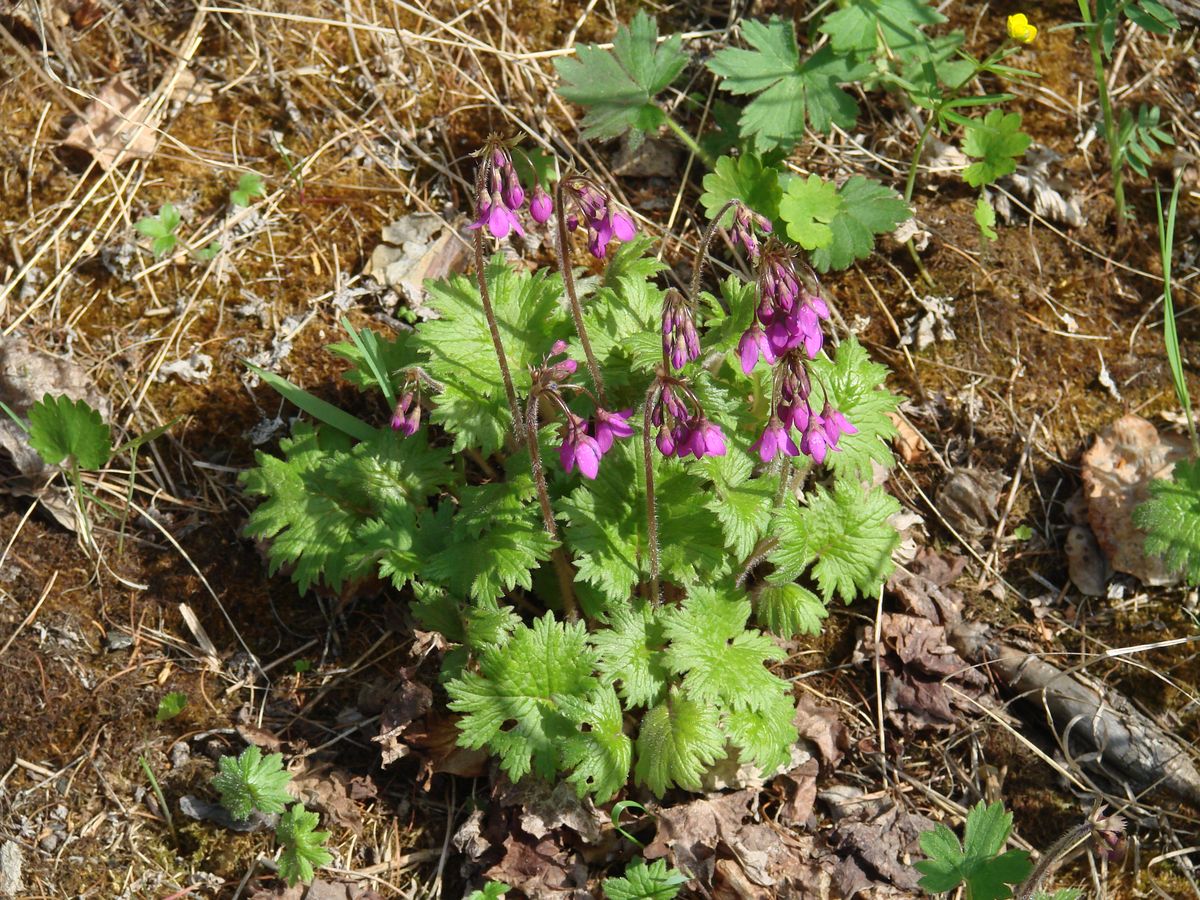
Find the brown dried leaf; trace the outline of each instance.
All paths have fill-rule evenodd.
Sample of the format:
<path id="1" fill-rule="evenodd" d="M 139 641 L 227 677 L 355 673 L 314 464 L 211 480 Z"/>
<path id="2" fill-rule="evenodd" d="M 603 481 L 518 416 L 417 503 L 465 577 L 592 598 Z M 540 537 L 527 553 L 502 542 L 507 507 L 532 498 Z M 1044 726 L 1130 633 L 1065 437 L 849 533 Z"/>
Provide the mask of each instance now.
<path id="1" fill-rule="evenodd" d="M 580 800 L 571 784 L 563 782 L 553 786 L 539 779 L 528 778 L 517 784 L 508 783 L 500 789 L 498 799 L 501 807 L 518 807 L 518 820 L 520 828 L 534 838 L 539 839 L 558 829 L 566 829 L 578 835 L 585 843 L 594 844 L 600 842 L 606 817 L 599 813 L 589 800 Z"/>
<path id="2" fill-rule="evenodd" d="M 432 692 L 428 686 L 420 682 L 405 680 L 398 685 L 385 705 L 380 717 L 379 734 L 371 739 L 381 745 L 381 766 L 386 766 L 410 753 L 412 748 L 401 739 L 413 721 L 425 715 L 432 706 Z"/>
<path id="3" fill-rule="evenodd" d="M 897 433 L 893 440 L 893 445 L 903 461 L 908 464 L 915 462 L 924 454 L 926 446 L 924 441 L 916 430 L 908 423 L 907 419 L 894 412 L 888 412 L 888 417 L 896 428 Z"/>
<path id="4" fill-rule="evenodd" d="M 804 694 L 798 699 L 796 712 L 793 722 L 800 736 L 813 741 L 825 762 L 832 767 L 839 763 L 845 750 L 849 747 L 849 734 L 834 708 L 820 705 L 809 694 Z"/>
<path id="5" fill-rule="evenodd" d="M 1076 525 L 1071 527 L 1066 536 L 1064 550 L 1068 563 L 1068 573 L 1071 581 L 1079 591 L 1085 595 L 1098 597 L 1105 596 L 1108 576 L 1108 564 L 1091 530 L 1085 526 Z"/>
<path id="6" fill-rule="evenodd" d="M 999 506 L 999 492 L 1007 481 L 1007 477 L 999 473 L 960 468 L 953 471 L 938 489 L 935 498 L 936 507 L 951 527 L 964 539 L 977 540 L 990 532 L 994 527 Z"/>
<path id="7" fill-rule="evenodd" d="M 319 811 L 323 817 L 323 825 L 331 824 L 350 829 L 361 836 L 362 820 L 360 808 L 349 795 L 350 776 L 341 770 L 319 767 L 294 777 L 290 784 L 307 809 Z"/>
<path id="8" fill-rule="evenodd" d="M 123 76 L 116 76 L 104 84 L 94 100 L 85 108 L 82 120 L 73 126 L 64 139 L 64 146 L 89 153 L 103 169 L 108 170 L 123 162 L 150 157 L 156 146 L 155 122 L 149 117 L 150 107 L 125 80 Z"/>
<path id="9" fill-rule="evenodd" d="M 523 893 L 532 900 L 591 900 L 586 888 L 588 875 L 586 866 L 579 860 L 577 855 L 561 846 L 554 835 L 539 840 L 531 839 L 519 834 L 511 834 L 504 841 L 505 854 L 502 859 L 485 873 L 486 878 L 502 882 Z"/>
<path id="10" fill-rule="evenodd" d="M 1082 475 L 1088 507 L 1088 520 L 1095 537 L 1113 569 L 1133 575 L 1147 585 L 1163 585 L 1177 583 L 1180 575 L 1169 571 L 1161 558 L 1146 555 L 1143 551 L 1143 535 L 1132 523 L 1132 510 L 1148 498 L 1148 486 L 1151 479 L 1169 477 L 1175 462 L 1187 456 L 1187 441 L 1179 436 L 1158 433 L 1151 423 L 1137 416 L 1126 415 L 1098 434 L 1092 447 L 1084 454 Z"/>

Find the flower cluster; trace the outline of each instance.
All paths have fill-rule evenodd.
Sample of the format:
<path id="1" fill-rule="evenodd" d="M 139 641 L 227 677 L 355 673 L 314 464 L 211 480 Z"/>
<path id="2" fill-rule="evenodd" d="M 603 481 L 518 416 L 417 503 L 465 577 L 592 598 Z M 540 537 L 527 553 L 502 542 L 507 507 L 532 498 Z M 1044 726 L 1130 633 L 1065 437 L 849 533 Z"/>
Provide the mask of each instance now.
<path id="1" fill-rule="evenodd" d="M 508 151 L 500 141 L 492 137 L 483 149 L 477 183 L 479 187 L 476 210 L 478 218 L 467 227 L 472 230 L 484 228 L 498 239 L 503 239 L 513 232 L 523 237 L 524 231 L 518 213 L 525 202 L 525 192 L 520 182 Z"/>
<path id="2" fill-rule="evenodd" d="M 676 289 L 670 289 L 663 304 L 662 333 L 663 355 L 676 370 L 682 369 L 686 363 L 697 358 L 701 351 L 699 336 L 695 326 L 692 310 L 683 296 Z"/>
<path id="3" fill-rule="evenodd" d="M 588 249 L 596 259 L 605 259 L 607 252 L 607 246 L 614 237 L 621 242 L 632 240 L 636 233 L 636 226 L 630 215 L 617 206 L 609 191 L 587 176 L 573 175 L 565 178 L 562 184 L 564 203 L 574 209 L 566 217 L 566 227 L 571 232 L 582 226 L 586 229 Z"/>
<path id="4" fill-rule="evenodd" d="M 559 457 L 565 471 L 571 473 L 577 466 L 584 477 L 596 479 L 601 458 L 612 448 L 615 439 L 630 437 L 634 432 L 628 421 L 632 415 L 632 409 L 613 412 L 604 409 L 597 404 L 593 420 L 589 421 L 573 413 L 567 406 L 561 392 L 562 387 L 573 387 L 581 392 L 585 389 L 565 383 L 576 373 L 578 363 L 565 355 L 569 345 L 561 340 L 555 343 L 541 366 L 533 372 L 534 389 L 531 402 L 536 402 L 536 395 L 543 394 L 551 398 L 564 417 L 560 432 L 561 442 Z"/>
<path id="5" fill-rule="evenodd" d="M 684 383 L 675 379 L 663 379 L 662 388 L 655 398 L 651 413 L 651 422 L 657 427 L 656 446 L 664 456 L 677 456 L 682 459 L 689 455 L 697 459 L 707 456 L 724 456 L 727 451 L 724 435 L 719 426 L 708 419 L 697 397 Z"/>
<path id="6" fill-rule="evenodd" d="M 761 360 L 774 367 L 772 412 L 762 436 L 751 447 L 765 463 L 781 453 L 792 457 L 806 455 L 820 465 L 830 450 L 837 451 L 841 435 L 858 433 L 855 427 L 825 400 L 821 413 L 813 413 L 810 398 L 813 388 L 806 364 L 820 353 L 824 340 L 821 322 L 831 315 L 827 304 L 820 295 L 814 278 L 800 271 L 790 250 L 772 237 L 760 248 L 754 227 L 769 233 L 770 223 L 739 204 L 730 234 L 732 240 L 742 245 L 756 262 L 758 298 L 754 322 L 741 337 L 736 350 L 744 373 L 748 375 Z M 798 444 L 792 436 L 792 428 L 801 436 Z"/>
<path id="7" fill-rule="evenodd" d="M 419 428 L 421 417 L 421 408 L 418 396 L 412 390 L 404 392 L 397 402 L 390 423 L 392 429 L 399 432 L 404 437 L 411 437 Z"/>

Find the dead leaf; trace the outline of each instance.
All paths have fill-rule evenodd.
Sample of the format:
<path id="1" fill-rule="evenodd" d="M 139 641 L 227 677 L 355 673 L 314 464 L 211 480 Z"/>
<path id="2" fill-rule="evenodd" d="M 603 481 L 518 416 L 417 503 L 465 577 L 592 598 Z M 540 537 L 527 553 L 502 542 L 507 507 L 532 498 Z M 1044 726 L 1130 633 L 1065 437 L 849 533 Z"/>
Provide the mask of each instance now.
<path id="1" fill-rule="evenodd" d="M 904 319 L 904 332 L 900 339 L 900 345 L 914 345 L 919 352 L 925 350 L 935 342 L 952 342 L 957 338 L 949 319 L 955 314 L 952 296 L 944 296 L 925 295 L 916 299 L 922 310 Z"/>
<path id="2" fill-rule="evenodd" d="M 503 882 L 534 900 L 592 900 L 586 889 L 588 877 L 587 867 L 579 859 L 577 854 L 561 847 L 555 836 L 547 836 L 539 841 L 517 834 L 511 834 L 504 841 L 504 857 L 484 874 L 486 878 Z"/>
<path id="3" fill-rule="evenodd" d="M 283 747 L 283 741 L 271 732 L 248 724 L 239 724 L 235 727 L 239 735 L 247 744 L 256 746 L 268 753 L 279 753 Z"/>
<path id="4" fill-rule="evenodd" d="M 793 722 L 800 736 L 813 742 L 827 765 L 834 767 L 839 763 L 845 750 L 849 748 L 849 734 L 834 708 L 818 704 L 807 692 L 799 698 Z"/>
<path id="5" fill-rule="evenodd" d="M 905 463 L 911 464 L 917 461 L 925 453 L 926 446 L 924 441 L 916 430 L 908 423 L 907 419 L 894 412 L 888 412 L 888 416 L 897 430 L 897 434 L 893 439 L 893 445 Z"/>
<path id="6" fill-rule="evenodd" d="M 250 896 L 250 900 L 383 900 L 378 893 L 357 883 L 326 881 L 318 877 L 308 885 L 300 883 L 290 887 L 280 884 L 270 889 L 258 887 Z"/>
<path id="7" fill-rule="evenodd" d="M 458 743 L 458 738 L 461 733 L 457 726 L 458 716 L 438 717 L 426 716 L 423 728 L 412 727 L 404 733 L 410 746 L 426 755 L 420 771 L 426 790 L 434 774 L 445 773 L 467 778 L 478 778 L 486 774 L 490 757 L 486 750 L 463 748 Z"/>
<path id="8" fill-rule="evenodd" d="M 472 861 L 477 861 L 494 846 L 483 833 L 483 811 L 476 808 L 454 834 L 452 841 L 456 849 Z"/>
<path id="9" fill-rule="evenodd" d="M 885 613 L 881 620 L 882 651 L 880 655 L 880 668 L 885 674 L 885 709 L 889 719 L 907 733 L 931 728 L 942 729 L 951 727 L 956 720 L 955 708 L 973 709 L 966 697 L 978 697 L 988 685 L 986 677 L 964 661 L 947 642 L 946 629 L 922 617 Z M 871 629 L 863 628 L 861 647 L 855 658 L 865 666 L 874 660 L 874 641 Z M 955 685 L 954 692 L 947 689 L 947 681 Z"/>
<path id="10" fill-rule="evenodd" d="M 1064 550 L 1068 563 L 1068 572 L 1071 581 L 1082 594 L 1089 596 L 1105 596 L 1108 577 L 1108 564 L 1091 530 L 1085 526 L 1075 525 L 1070 528 L 1066 537 Z"/>
<path id="11" fill-rule="evenodd" d="M 422 319 L 433 317 L 433 311 L 424 306 L 424 284 L 427 279 L 438 279 L 461 269 L 467 257 L 468 243 L 447 226 L 441 217 L 429 214 L 416 213 L 404 217 L 382 228 L 383 242 L 375 247 L 363 273 L 389 287 Z"/>
<path id="12" fill-rule="evenodd" d="M 652 860 L 666 857 L 674 867 L 684 869 L 703 884 L 711 884 L 714 871 L 717 845 L 722 833 L 734 833 L 758 798 L 758 790 L 745 790 L 710 798 L 704 798 L 661 810 L 657 815 L 655 839 L 644 851 L 645 858 Z"/>
<path id="13" fill-rule="evenodd" d="M 622 142 L 612 162 L 612 170 L 614 174 L 630 177 L 649 177 L 676 178 L 680 170 L 678 149 L 675 143 L 648 137 L 635 149 L 630 149 L 629 142 Z"/>
<path id="14" fill-rule="evenodd" d="M 965 600 L 962 593 L 947 586 L 959 577 L 966 565 L 965 557 L 955 554 L 942 555 L 928 547 L 923 547 L 904 569 L 897 569 L 889 579 L 887 586 L 888 592 L 898 597 L 906 610 L 935 624 L 954 625 L 963 619 L 961 613 Z"/>
<path id="15" fill-rule="evenodd" d="M 805 826 L 811 816 L 817 793 L 817 777 L 819 773 L 819 765 L 816 759 L 811 759 L 775 778 L 774 784 L 783 787 L 788 797 L 779 809 L 779 820 L 784 824 L 799 827 Z"/>
<path id="16" fill-rule="evenodd" d="M 1078 191 L 1067 179 L 1055 175 L 1050 169 L 1063 158 L 1050 148 L 1035 144 L 1026 151 L 1022 163 L 1013 174 L 1006 179 L 1025 200 L 1031 200 L 1034 212 L 1040 216 L 1070 227 L 1081 227 L 1086 221 Z M 994 203 L 997 213 L 1005 223 L 1013 220 L 1015 213 L 1007 196 L 1002 192 L 997 192 Z"/>
<path id="17" fill-rule="evenodd" d="M 349 795 L 350 775 L 338 769 L 326 769 L 323 765 L 301 774 L 294 774 L 291 786 L 298 799 L 302 801 L 306 808 L 320 812 L 324 823 L 329 823 L 353 830 L 357 836 L 362 834 L 362 817 L 360 808 Z"/>
<path id="18" fill-rule="evenodd" d="M 553 831 L 565 829 L 575 833 L 586 843 L 594 844 L 600 842 L 602 826 L 608 821 L 589 800 L 581 800 L 570 783 L 564 781 L 552 786 L 541 779 L 527 778 L 516 784 L 507 783 L 499 789 L 498 802 L 503 807 L 516 807 L 519 827 L 533 838 L 541 839 Z"/>
<path id="19" fill-rule="evenodd" d="M 432 692 L 428 686 L 420 682 L 405 680 L 398 685 L 382 711 L 379 728 L 379 734 L 371 739 L 381 745 L 381 765 L 385 767 L 410 753 L 412 749 L 401 740 L 411 723 L 428 712 L 432 705 Z"/>
<path id="20" fill-rule="evenodd" d="M 1143 535 L 1132 523 L 1132 510 L 1148 498 L 1148 485 L 1153 478 L 1169 478 L 1175 462 L 1187 456 L 1187 440 L 1175 435 L 1160 435 L 1152 424 L 1139 416 L 1126 415 L 1097 435 L 1094 445 L 1084 453 L 1082 474 L 1091 530 L 1113 570 L 1133 575 L 1147 585 L 1164 585 L 1177 583 L 1180 575 L 1169 571 L 1161 558 L 1146 555 L 1143 551 Z"/>
<path id="21" fill-rule="evenodd" d="M 1007 482 L 1007 477 L 999 473 L 973 469 L 958 468 L 954 470 L 938 488 L 935 498 L 935 505 L 949 525 L 964 539 L 977 540 L 990 532 L 994 527 L 999 506 L 999 491 Z"/>
<path id="22" fill-rule="evenodd" d="M 82 119 L 71 128 L 64 139 L 63 146 L 89 153 L 103 169 L 108 170 L 123 162 L 127 162 L 137 158 L 149 158 L 155 149 L 157 141 L 154 122 L 149 117 L 150 107 L 125 80 L 123 76 L 115 76 L 103 85 L 96 97 L 84 110 Z"/>

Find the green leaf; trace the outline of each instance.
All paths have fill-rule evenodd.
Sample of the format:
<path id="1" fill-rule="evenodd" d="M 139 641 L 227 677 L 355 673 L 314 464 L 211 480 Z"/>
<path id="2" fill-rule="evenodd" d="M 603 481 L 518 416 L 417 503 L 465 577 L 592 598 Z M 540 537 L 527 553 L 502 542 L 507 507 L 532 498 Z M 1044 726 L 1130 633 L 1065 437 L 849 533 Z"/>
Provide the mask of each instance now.
<path id="1" fill-rule="evenodd" d="M 742 761 L 754 764 L 764 774 L 773 773 L 788 763 L 791 757 L 790 751 L 798 736 L 797 730 L 793 724 L 796 710 L 789 688 L 784 683 L 782 689 L 772 692 L 770 701 L 756 709 L 729 710 L 722 724 L 731 741 L 739 750 Z"/>
<path id="2" fill-rule="evenodd" d="M 1171 10 L 1154 0 L 1133 0 L 1123 6 L 1123 11 L 1126 17 L 1140 27 L 1154 34 L 1165 35 L 1180 29 L 1180 23 Z"/>
<path id="3" fill-rule="evenodd" d="M 423 363 L 424 359 L 415 345 L 412 331 L 397 331 L 387 335 L 381 335 L 373 330 L 365 328 L 357 332 L 358 342 L 343 342 L 327 345 L 326 350 L 350 363 L 351 368 L 342 373 L 342 379 L 363 391 L 375 389 L 385 393 L 385 385 L 381 383 L 376 373 L 382 371 L 390 383 L 398 383 L 400 374 L 406 370 Z"/>
<path id="4" fill-rule="evenodd" d="M 152 238 L 151 248 L 154 255 L 160 257 L 171 251 L 176 245 L 178 239 L 175 233 L 181 224 L 181 218 L 175 206 L 170 203 L 164 203 L 157 217 L 145 217 L 136 222 L 134 227 L 142 234 Z"/>
<path id="5" fill-rule="evenodd" d="M 591 645 L 599 656 L 597 667 L 605 683 L 620 682 L 620 695 L 630 708 L 653 705 L 661 700 L 669 679 L 664 653 L 667 642 L 658 608 L 644 601 L 638 601 L 631 605 L 615 605 L 609 614 L 608 627 L 595 630 L 590 636 Z"/>
<path id="6" fill-rule="evenodd" d="M 1033 900 L 1081 900 L 1082 896 L 1082 892 L 1078 889 L 1072 888 L 1060 888 L 1052 894 L 1041 892 L 1036 892 L 1033 896 Z"/>
<path id="7" fill-rule="evenodd" d="M 589 109 L 582 121 L 584 138 L 613 138 L 633 129 L 632 143 L 639 144 L 642 132 L 654 132 L 664 123 L 665 115 L 652 99 L 676 78 L 687 63 L 688 57 L 681 49 L 682 37 L 677 33 L 658 44 L 658 28 L 655 19 L 644 11 L 639 11 L 628 27 L 619 27 L 610 51 L 595 45 L 576 46 L 576 58 L 560 58 L 553 61 L 561 80 L 558 91 L 565 98 Z"/>
<path id="8" fill-rule="evenodd" d="M 270 573 L 286 565 L 292 568 L 291 576 L 303 593 L 319 580 L 338 591 L 347 582 L 369 576 L 383 557 L 412 549 L 418 508 L 453 477 L 446 451 L 429 447 L 423 430 L 406 439 L 388 430 L 348 451 L 324 447 L 312 425 L 298 423 L 291 439 L 281 441 L 282 459 L 259 451 L 255 456 L 259 466 L 241 475 L 246 492 L 267 498 L 249 516 L 245 532 L 250 537 L 270 540 Z"/>
<path id="9" fill-rule="evenodd" d="M 267 195 L 262 175 L 252 172 L 245 172 L 240 175 L 237 186 L 229 195 L 232 204 L 239 207 L 248 207 L 254 198 Z"/>
<path id="10" fill-rule="evenodd" d="M 508 885 L 501 882 L 489 880 L 482 889 L 473 891 L 467 896 L 466 900 L 497 900 L 513 889 Z"/>
<path id="11" fill-rule="evenodd" d="M 626 785 L 632 762 L 632 742 L 623 730 L 623 710 L 615 691 L 610 685 L 600 688 L 588 698 L 558 697 L 562 710 L 577 724 L 588 728 L 568 737 L 563 748 L 563 764 L 573 770 L 566 779 L 575 786 L 579 798 L 591 792 L 597 805 L 607 803 Z"/>
<path id="12" fill-rule="evenodd" d="M 1182 571 L 1188 583 L 1192 585 L 1200 584 L 1200 461 L 1181 460 L 1176 463 L 1169 479 L 1155 479 L 1149 483 L 1149 499 L 1134 509 L 1132 522 L 1146 533 L 1145 552 L 1162 557 L 1170 572 Z"/>
<path id="13" fill-rule="evenodd" d="M 603 880 L 602 887 L 607 900 L 673 900 L 682 885 L 689 879 L 680 872 L 669 868 L 665 860 L 659 858 L 648 865 L 642 860 L 635 860 L 626 869 L 624 877 L 610 877 Z"/>
<path id="14" fill-rule="evenodd" d="M 718 725 L 718 712 L 709 706 L 680 695 L 677 689 L 672 688 L 665 701 L 648 711 L 643 717 L 636 745 L 637 757 L 635 775 L 637 782 L 647 786 L 659 797 L 670 787 L 675 786 L 694 791 L 701 789 L 701 778 L 706 769 L 725 755 L 725 739 Z"/>
<path id="15" fill-rule="evenodd" d="M 427 282 L 428 304 L 440 318 L 423 322 L 413 337 L 413 345 L 428 359 L 427 372 L 446 388 L 437 397 L 432 419 L 454 435 L 453 451 L 459 453 L 471 446 L 486 456 L 500 448 L 512 424 L 499 365 L 475 281 L 459 274 L 445 280 Z M 529 365 L 540 363 L 556 340 L 569 336 L 565 306 L 558 301 L 562 294 L 562 280 L 547 269 L 517 273 L 499 253 L 487 264 L 486 277 L 491 300 L 517 394 L 525 397 L 530 387 Z"/>
<path id="16" fill-rule="evenodd" d="M 348 436 L 361 441 L 371 441 L 380 431 L 358 418 L 300 388 L 281 376 L 243 360 L 243 364 L 287 400 L 319 421 L 339 430 Z"/>
<path id="17" fill-rule="evenodd" d="M 251 744 L 239 756 L 223 755 L 218 762 L 220 771 L 212 780 L 213 786 L 220 792 L 222 805 L 236 821 L 245 820 L 254 809 L 264 814 L 281 813 L 293 798 L 286 789 L 292 777 L 282 766 L 282 754 L 276 753 L 263 757 L 259 748 Z"/>
<path id="18" fill-rule="evenodd" d="M 981 194 L 977 200 L 974 212 L 974 219 L 980 230 L 982 238 L 988 241 L 995 241 L 998 237 L 995 227 L 997 219 L 995 210 L 987 197 Z"/>
<path id="19" fill-rule="evenodd" d="M 874 51 L 881 40 L 886 49 L 897 55 L 906 55 L 923 48 L 927 39 L 920 30 L 922 26 L 939 24 L 947 20 L 936 9 L 917 0 L 852 0 L 823 19 L 818 30 L 830 36 L 833 49 L 837 53 Z"/>
<path id="20" fill-rule="evenodd" d="M 821 272 L 846 268 L 856 260 L 868 257 L 875 247 L 875 235 L 889 233 L 899 224 L 911 216 L 911 212 L 901 197 L 889 188 L 860 176 L 853 176 L 839 189 L 811 174 L 807 179 L 793 178 L 780 203 L 780 216 L 787 224 L 788 237 L 812 252 L 812 264 Z"/>
<path id="21" fill-rule="evenodd" d="M 963 845 L 945 825 L 937 825 L 933 830 L 919 835 L 919 845 L 929 859 L 915 863 L 915 868 L 924 874 L 918 885 L 931 892 L 949 892 L 965 882 L 968 896 L 975 900 L 998 900 L 1012 896 L 1011 885 L 1023 882 L 1032 869 L 1028 854 L 1020 849 L 1000 854 L 1011 831 L 1012 817 L 999 802 L 989 806 L 979 803 L 968 814 Z"/>
<path id="22" fill-rule="evenodd" d="M 764 166 L 761 158 L 755 153 L 745 153 L 738 157 L 723 156 L 716 160 L 713 172 L 706 174 L 703 179 L 704 192 L 699 199 L 710 221 L 728 201 L 736 199 L 754 211 L 773 221 L 779 216 L 779 203 L 782 196 L 779 171 L 772 167 Z M 730 227 L 734 215 L 732 210 L 724 216 L 722 227 Z"/>
<path id="23" fill-rule="evenodd" d="M 901 398 L 886 389 L 887 367 L 872 360 L 857 339 L 850 337 L 838 346 L 832 361 L 822 356 L 810 364 L 815 384 L 824 385 L 829 403 L 843 413 L 851 424 L 859 430 L 856 434 L 840 436 L 837 452 L 828 453 L 824 465 L 837 476 L 866 481 L 872 477 L 872 460 L 887 469 L 895 465 L 890 442 L 897 432 L 894 424 L 888 415 L 899 407 Z M 820 390 L 814 389 L 811 402 L 815 405 L 822 398 Z"/>
<path id="24" fill-rule="evenodd" d="M 781 584 L 761 584 L 752 594 L 756 622 L 772 633 L 783 638 L 791 638 L 803 634 L 816 635 L 821 632 L 822 622 L 829 613 L 823 601 L 806 588 L 792 582 Z"/>
<path id="25" fill-rule="evenodd" d="M 670 641 L 666 654 L 666 664 L 672 672 L 683 675 L 682 687 L 687 696 L 706 705 L 719 704 L 731 710 L 767 709 L 786 683 L 766 669 L 766 662 L 783 658 L 783 653 L 771 638 L 761 632 L 745 630 L 751 611 L 749 598 L 732 598 L 724 591 L 711 588 L 694 588 L 681 607 L 664 615 L 664 633 Z"/>
<path id="26" fill-rule="evenodd" d="M 112 450 L 111 431 L 98 412 L 83 400 L 73 401 L 65 395 L 55 396 L 47 394 L 29 409 L 29 443 L 47 465 L 59 465 L 70 456 L 81 470 L 94 470 L 103 467 L 110 459 Z"/>
<path id="27" fill-rule="evenodd" d="M 536 490 L 531 475 L 523 473 L 505 482 L 466 486 L 460 492 L 461 502 L 448 541 L 429 558 L 421 571 L 423 577 L 444 584 L 455 594 L 468 595 L 478 601 L 494 599 L 518 586 L 532 590 L 531 570 L 549 558 L 556 543 L 546 531 L 534 499 Z"/>
<path id="28" fill-rule="evenodd" d="M 696 467 L 705 471 L 713 482 L 712 495 L 705 505 L 717 518 L 721 525 L 726 544 L 739 559 L 745 559 L 768 529 L 774 504 L 774 497 L 778 489 L 778 477 L 770 473 L 752 479 L 753 467 L 750 456 L 744 453 L 728 453 L 722 457 L 708 457 L 698 463 Z"/>
<path id="29" fill-rule="evenodd" d="M 1129 109 L 1122 109 L 1116 141 L 1122 163 L 1142 177 L 1148 177 L 1153 161 L 1162 151 L 1162 145 L 1174 145 L 1174 138 L 1159 126 L 1161 112 L 1159 108 L 1141 104 L 1135 117 Z"/>
<path id="30" fill-rule="evenodd" d="M 563 766 L 564 742 L 577 732 L 576 726 L 561 709 L 562 697 L 575 697 L 584 702 L 600 686 L 593 674 L 597 656 L 589 646 L 583 622 L 567 624 L 555 621 L 550 612 L 530 626 L 519 625 L 505 646 L 485 648 L 481 654 L 478 673 L 467 672 L 447 685 L 451 710 L 465 714 L 457 726 L 461 729 L 458 744 L 474 749 L 486 746 L 500 757 L 500 766 L 515 783 L 532 770 L 545 779 L 552 778 Z"/>
<path id="31" fill-rule="evenodd" d="M 1017 162 L 1031 143 L 1030 136 L 1020 131 L 1022 118 L 1019 113 L 1006 113 L 1000 109 L 993 109 L 981 120 L 972 120 L 966 130 L 962 148 L 965 155 L 982 160 L 968 166 L 963 173 L 964 181 L 975 188 L 990 184 L 1015 171 Z"/>
<path id="32" fill-rule="evenodd" d="M 632 338 L 647 340 L 653 339 L 657 346 L 661 341 L 660 323 L 664 292 L 639 272 L 605 277 L 606 284 L 600 287 L 585 307 L 584 318 L 594 354 L 598 361 L 609 392 L 616 391 L 631 384 L 635 376 L 627 343 Z M 581 362 L 583 358 L 581 347 L 576 355 Z"/>
<path id="33" fill-rule="evenodd" d="M 283 849 L 279 862 L 279 875 L 291 887 L 299 881 L 308 882 L 312 880 L 315 868 L 327 865 L 332 861 L 332 856 L 323 846 L 330 832 L 315 830 L 319 820 L 318 814 L 307 811 L 301 803 L 296 802 L 282 815 L 276 829 L 276 839 Z"/>
<path id="34" fill-rule="evenodd" d="M 745 108 L 738 123 L 743 135 L 752 136 L 759 151 L 778 147 L 788 149 L 803 138 L 806 118 L 816 132 L 829 133 L 833 125 L 852 128 L 860 111 L 853 97 L 838 86 L 863 78 L 871 69 L 870 64 L 851 56 L 838 56 L 828 45 L 801 61 L 792 22 L 773 16 L 768 22 L 749 20 L 742 25 L 743 37 L 753 50 L 729 48 L 717 52 L 707 64 L 711 71 L 722 78 L 722 88 L 736 95 L 759 94 Z"/>
<path id="35" fill-rule="evenodd" d="M 596 481 L 577 488 L 555 505 L 567 520 L 565 543 L 575 552 L 577 579 L 595 586 L 612 604 L 627 601 L 634 587 L 649 573 L 644 477 L 640 440 L 621 441 L 606 455 Z M 729 571 L 731 564 L 720 525 L 706 506 L 708 496 L 704 478 L 675 459 L 665 460 L 654 453 L 660 548 L 660 566 L 662 577 L 682 587 L 711 580 Z"/>
<path id="36" fill-rule="evenodd" d="M 172 719 L 181 713 L 188 701 L 188 695 L 183 692 L 176 691 L 168 693 L 161 698 L 156 711 L 156 721 L 162 722 Z"/>
<path id="37" fill-rule="evenodd" d="M 223 248 L 219 241 L 213 240 L 208 245 L 193 252 L 194 257 L 201 262 L 207 262 L 212 260 L 220 253 Z"/>
<path id="38" fill-rule="evenodd" d="M 807 506 L 786 505 L 777 512 L 773 528 L 778 544 L 768 558 L 777 568 L 769 580 L 776 585 L 792 581 L 808 570 L 819 586 L 826 604 L 837 593 L 847 604 L 861 595 L 870 595 L 876 592 L 893 569 L 891 554 L 899 540 L 898 532 L 886 519 L 900 509 L 898 502 L 881 488 L 872 488 L 868 493 L 856 482 L 838 480 L 832 492 L 818 485 L 809 493 Z"/>

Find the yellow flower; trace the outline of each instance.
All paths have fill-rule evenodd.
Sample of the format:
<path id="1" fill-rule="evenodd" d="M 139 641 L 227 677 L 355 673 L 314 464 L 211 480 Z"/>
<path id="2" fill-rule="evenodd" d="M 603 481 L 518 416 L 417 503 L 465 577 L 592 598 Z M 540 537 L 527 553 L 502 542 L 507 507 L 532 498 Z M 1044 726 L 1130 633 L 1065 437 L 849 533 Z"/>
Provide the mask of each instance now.
<path id="1" fill-rule="evenodd" d="M 1007 17 L 1007 33 L 1010 38 L 1024 44 L 1031 44 L 1035 39 L 1038 32 L 1037 27 L 1029 23 L 1027 16 L 1021 12 Z"/>

